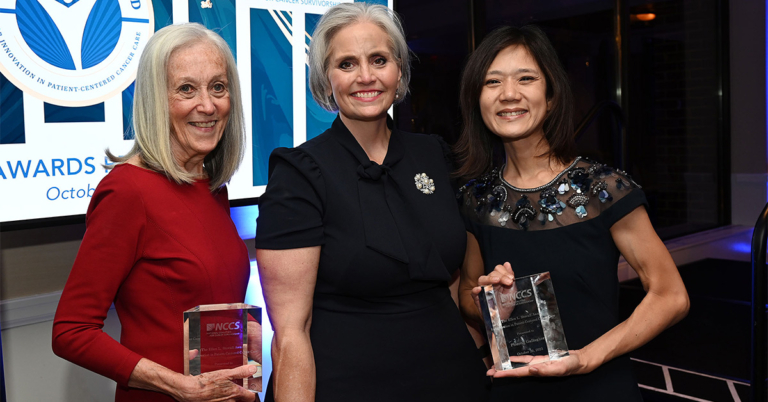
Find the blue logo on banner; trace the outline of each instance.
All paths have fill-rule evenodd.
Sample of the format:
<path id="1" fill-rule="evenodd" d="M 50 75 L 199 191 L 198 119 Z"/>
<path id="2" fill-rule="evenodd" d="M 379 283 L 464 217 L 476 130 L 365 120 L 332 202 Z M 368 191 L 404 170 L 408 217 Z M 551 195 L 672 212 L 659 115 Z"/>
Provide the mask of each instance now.
<path id="1" fill-rule="evenodd" d="M 32 51 L 44 61 L 54 66 L 67 70 L 76 70 L 73 56 L 59 29 L 45 8 L 36 0 L 18 0 L 16 14 L 19 30 L 22 37 Z M 83 69 L 91 68 L 105 60 L 115 47 L 119 38 L 122 27 L 122 17 L 119 4 L 116 0 L 97 0 L 90 12 L 82 34 L 82 45 L 80 57 Z M 69 3 L 58 1 L 69 8 L 80 0 L 75 0 Z"/>
<path id="2" fill-rule="evenodd" d="M 118 2 L 114 0 L 97 0 L 87 20 L 83 34 L 82 45 L 82 59 L 83 69 L 94 67 L 104 61 L 116 46 L 122 29 L 122 17 Z"/>
<path id="3" fill-rule="evenodd" d="M 0 70 L 16 87 L 48 103 L 63 106 L 88 106 L 100 103 L 120 93 L 133 81 L 140 54 L 153 32 L 152 0 L 16 0 L 15 9 L 5 9 L 0 15 L 0 49 L 7 57 L 0 58 Z"/>

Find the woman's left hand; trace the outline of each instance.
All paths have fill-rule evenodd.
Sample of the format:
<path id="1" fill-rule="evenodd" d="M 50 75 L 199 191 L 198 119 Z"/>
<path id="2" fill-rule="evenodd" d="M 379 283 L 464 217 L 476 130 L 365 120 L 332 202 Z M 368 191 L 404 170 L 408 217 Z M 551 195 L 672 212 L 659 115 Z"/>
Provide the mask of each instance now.
<path id="1" fill-rule="evenodd" d="M 161 392 L 166 394 L 181 402 L 197 402 L 208 401 L 231 402 L 239 401 L 252 402 L 258 400 L 258 395 L 236 384 L 232 380 L 250 377 L 256 373 L 256 367 L 249 365 L 245 365 L 232 369 L 219 370 L 194 376 L 181 374 L 173 371 L 146 358 L 141 358 L 130 375 L 128 383 L 129 387 Z"/>
<path id="2" fill-rule="evenodd" d="M 586 373 L 587 371 L 586 365 L 582 360 L 582 350 L 569 350 L 570 355 L 557 360 L 552 360 L 510 370 L 498 371 L 493 368 L 488 370 L 487 375 L 495 378 L 536 376 L 539 377 L 554 377 L 567 376 Z"/>
<path id="3" fill-rule="evenodd" d="M 188 402 L 207 401 L 211 401 L 232 402 L 237 401 L 254 402 L 258 399 L 258 395 L 254 392 L 249 391 L 233 382 L 233 380 L 246 378 L 252 376 L 255 372 L 255 368 L 249 365 L 245 365 L 234 369 L 219 370 L 205 373 L 195 376 L 186 376 L 180 377 L 176 376 L 178 381 L 173 382 L 167 390 L 169 395 L 180 401 Z"/>

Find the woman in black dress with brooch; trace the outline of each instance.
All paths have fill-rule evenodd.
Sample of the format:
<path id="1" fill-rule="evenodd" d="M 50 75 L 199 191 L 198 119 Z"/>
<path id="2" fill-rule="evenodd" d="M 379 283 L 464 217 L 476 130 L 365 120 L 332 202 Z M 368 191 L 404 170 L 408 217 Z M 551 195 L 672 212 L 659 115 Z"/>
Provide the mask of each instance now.
<path id="1" fill-rule="evenodd" d="M 485 401 L 487 397 L 485 369 L 449 290 L 463 262 L 466 237 L 450 182 L 444 144 L 438 137 L 405 133 L 394 128 L 386 111 L 406 94 L 409 78 L 409 52 L 397 16 L 385 7 L 360 3 L 345 3 L 331 8 L 319 21 L 309 50 L 310 86 L 315 100 L 326 109 L 340 113 L 328 131 L 294 149 L 277 148 L 270 157 L 268 187 L 260 202 L 256 241 L 258 263 L 268 311 L 275 333 L 272 350 L 274 368 L 265 399 L 281 401 L 457 401 Z"/>
<path id="2" fill-rule="evenodd" d="M 572 99 L 566 75 L 550 42 L 539 28 L 530 26 L 521 28 L 503 27 L 488 35 L 469 60 L 462 77 L 461 100 L 465 127 L 457 146 L 462 164 L 459 175 L 473 178 L 461 190 L 462 210 L 469 235 L 468 248 L 460 289 L 462 313 L 481 324 L 482 320 L 472 296 L 480 292 L 478 285 L 497 283 L 511 286 L 515 278 L 550 271 L 571 356 L 507 371 L 488 370 L 495 378 L 490 400 L 587 401 L 642 401 L 626 352 L 636 349 L 684 317 L 688 309 L 688 296 L 673 260 L 652 227 L 644 207 L 647 202 L 641 189 L 626 173 L 575 156 L 572 117 Z M 617 264 L 622 254 L 641 280 L 648 293 L 627 321 L 619 322 Z M 494 169 L 493 152 L 505 155 L 504 162 Z"/>

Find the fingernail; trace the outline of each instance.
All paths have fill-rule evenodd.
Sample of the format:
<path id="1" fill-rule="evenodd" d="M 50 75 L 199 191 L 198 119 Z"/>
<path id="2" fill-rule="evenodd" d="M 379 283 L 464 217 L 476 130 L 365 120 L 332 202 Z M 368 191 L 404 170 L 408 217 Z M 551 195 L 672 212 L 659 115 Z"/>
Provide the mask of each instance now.
<path id="1" fill-rule="evenodd" d="M 257 371 L 257 367 L 255 366 L 251 366 L 248 368 L 249 374 L 254 375 Z"/>

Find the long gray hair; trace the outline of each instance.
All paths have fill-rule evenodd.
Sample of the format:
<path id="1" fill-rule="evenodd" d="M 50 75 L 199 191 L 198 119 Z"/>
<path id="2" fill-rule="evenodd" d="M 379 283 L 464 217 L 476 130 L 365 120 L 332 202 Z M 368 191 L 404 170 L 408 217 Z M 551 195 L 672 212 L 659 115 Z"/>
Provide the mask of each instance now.
<path id="1" fill-rule="evenodd" d="M 226 62 L 227 78 L 229 83 L 230 107 L 228 121 L 221 139 L 215 149 L 204 158 L 204 169 L 210 179 L 210 191 L 216 191 L 230 180 L 242 161 L 245 147 L 245 131 L 242 100 L 239 77 L 235 60 L 228 45 L 221 36 L 197 23 L 177 24 L 159 29 L 150 39 L 140 59 L 135 86 L 132 123 L 135 134 L 135 144 L 126 156 L 116 157 L 107 150 L 107 156 L 112 162 L 123 163 L 137 154 L 146 166 L 155 171 L 164 173 L 172 180 L 178 183 L 194 183 L 196 176 L 187 172 L 175 161 L 172 149 L 168 86 L 169 77 L 168 70 L 169 61 L 174 51 L 205 41 L 216 47 Z"/>

